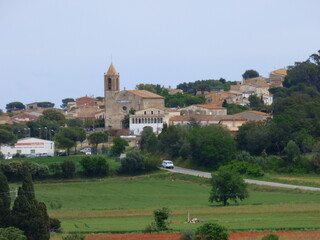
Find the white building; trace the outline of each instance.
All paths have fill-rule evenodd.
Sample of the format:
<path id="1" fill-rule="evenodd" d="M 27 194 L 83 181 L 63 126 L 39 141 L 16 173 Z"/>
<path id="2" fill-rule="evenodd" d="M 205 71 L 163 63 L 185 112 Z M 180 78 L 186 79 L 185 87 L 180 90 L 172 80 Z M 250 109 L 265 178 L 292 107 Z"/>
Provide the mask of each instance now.
<path id="1" fill-rule="evenodd" d="M 53 156 L 54 154 L 54 142 L 52 141 L 35 138 L 22 138 L 24 139 L 19 139 L 17 143 L 13 146 L 3 145 L 0 149 L 3 154 L 7 156 L 11 156 L 18 153 L 23 155 L 30 156 L 37 156 L 46 155 Z"/>
<path id="2" fill-rule="evenodd" d="M 165 123 L 169 126 L 169 119 L 173 116 L 181 115 L 179 110 L 162 107 L 153 107 L 155 108 L 150 108 L 138 111 L 133 115 L 130 115 L 130 134 L 135 135 L 141 135 L 141 133 L 145 127 L 152 127 L 154 133 L 156 134 L 160 134 L 163 128 L 163 124 Z"/>

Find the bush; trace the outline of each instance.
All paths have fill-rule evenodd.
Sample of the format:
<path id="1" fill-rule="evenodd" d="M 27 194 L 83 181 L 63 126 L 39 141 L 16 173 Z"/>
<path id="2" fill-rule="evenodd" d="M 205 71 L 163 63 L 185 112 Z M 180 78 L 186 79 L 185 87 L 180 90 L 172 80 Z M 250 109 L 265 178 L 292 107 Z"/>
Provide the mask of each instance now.
<path id="1" fill-rule="evenodd" d="M 128 173 L 132 173 L 139 172 L 145 170 L 145 165 L 146 159 L 143 154 L 138 151 L 132 151 L 128 153 L 127 153 L 126 157 L 121 160 L 121 171 Z"/>
<path id="2" fill-rule="evenodd" d="M 242 175 L 246 175 L 245 174 L 250 176 L 259 177 L 264 175 L 264 173 L 259 165 L 252 163 L 246 162 L 240 161 L 242 162 L 236 161 L 232 161 L 231 163 L 220 168 L 225 169 L 230 171 L 234 171 Z"/>
<path id="3" fill-rule="evenodd" d="M 199 240 L 228 240 L 229 238 L 229 234 L 226 228 L 218 224 L 212 223 L 206 223 L 196 229 L 196 233 L 195 233 L 197 237 L 194 239 Z"/>
<path id="4" fill-rule="evenodd" d="M 78 234 L 70 234 L 66 236 L 62 237 L 62 240 L 85 240 L 85 235 L 80 234 L 76 233 Z"/>
<path id="5" fill-rule="evenodd" d="M 27 240 L 27 237 L 25 236 L 23 231 L 17 228 L 13 227 L 10 227 L 6 228 L 0 228 L 0 239 L 3 240 Z"/>
<path id="6" fill-rule="evenodd" d="M 161 164 L 161 159 L 159 157 L 155 156 L 148 156 L 145 163 L 145 170 L 148 171 L 154 171 L 158 169 Z"/>
<path id="7" fill-rule="evenodd" d="M 81 159 L 80 164 L 82 165 L 84 172 L 85 175 L 88 176 L 106 176 L 109 171 L 109 166 L 105 158 L 100 156 L 90 157 L 88 156 Z"/>
<path id="8" fill-rule="evenodd" d="M 279 240 L 279 239 L 278 235 L 274 234 L 269 234 L 265 236 L 261 239 L 264 240 Z"/>
<path id="9" fill-rule="evenodd" d="M 58 177 L 61 176 L 62 172 L 61 165 L 58 163 L 52 163 L 47 167 L 49 167 L 49 171 L 54 177 Z"/>
<path id="10" fill-rule="evenodd" d="M 65 178 L 72 178 L 75 172 L 76 168 L 74 162 L 70 160 L 65 160 L 60 164 L 62 172 L 62 176 Z"/>
<path id="11" fill-rule="evenodd" d="M 154 219 L 155 221 L 148 225 L 146 227 L 144 231 L 145 232 L 149 233 L 154 232 L 164 231 L 169 230 L 169 224 L 168 220 L 170 211 L 168 208 L 163 207 L 163 208 L 155 210 L 153 213 L 154 215 Z"/>
<path id="12" fill-rule="evenodd" d="M 184 231 L 179 239 L 180 240 L 190 240 L 194 239 L 195 235 L 196 234 L 192 231 L 188 230 L 186 231 Z"/>
<path id="13" fill-rule="evenodd" d="M 53 232 L 61 232 L 61 223 L 59 219 L 53 218 L 51 218 L 49 219 L 50 223 L 50 231 Z"/>

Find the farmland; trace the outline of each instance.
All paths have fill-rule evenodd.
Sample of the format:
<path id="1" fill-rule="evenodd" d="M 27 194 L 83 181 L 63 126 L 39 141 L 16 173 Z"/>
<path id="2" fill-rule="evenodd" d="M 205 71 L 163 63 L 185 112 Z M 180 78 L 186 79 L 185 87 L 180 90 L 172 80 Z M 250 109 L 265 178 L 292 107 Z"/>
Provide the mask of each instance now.
<path id="1" fill-rule="evenodd" d="M 232 204 L 226 207 L 222 207 L 216 204 L 209 204 L 208 199 L 210 188 L 207 184 L 199 184 L 194 182 L 180 181 L 169 174 L 165 178 L 163 174 L 149 176 L 87 180 L 82 182 L 48 183 L 35 184 L 36 194 L 37 199 L 46 203 L 50 216 L 58 218 L 62 221 L 62 227 L 65 232 L 98 233 L 110 232 L 114 233 L 121 232 L 141 232 L 153 220 L 152 211 L 161 207 L 168 207 L 171 211 L 171 221 L 175 223 L 170 225 L 173 230 L 178 232 L 182 230 L 198 228 L 199 224 L 188 224 L 184 223 L 189 210 L 191 217 L 200 218 L 207 222 L 215 222 L 225 226 L 232 231 L 273 230 L 290 229 L 294 230 L 319 229 L 320 211 L 319 193 L 297 191 L 254 186 L 250 187 L 250 197 L 239 204 Z"/>

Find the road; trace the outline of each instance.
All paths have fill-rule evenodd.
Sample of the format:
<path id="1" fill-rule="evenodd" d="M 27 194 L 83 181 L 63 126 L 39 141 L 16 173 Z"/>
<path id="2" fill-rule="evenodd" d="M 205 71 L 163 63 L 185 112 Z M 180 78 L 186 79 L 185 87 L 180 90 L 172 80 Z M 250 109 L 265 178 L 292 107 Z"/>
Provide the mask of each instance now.
<path id="1" fill-rule="evenodd" d="M 296 189 L 308 190 L 315 191 L 320 191 L 320 188 L 315 187 L 301 186 L 296 185 L 286 184 L 271 182 L 256 180 L 248 179 L 244 179 L 246 183 L 253 184 L 270 186 L 287 188 Z M 211 178 L 211 173 L 207 172 L 205 172 L 189 169 L 178 167 L 173 168 L 175 169 L 167 169 L 171 172 L 173 172 L 191 175 L 198 176 L 206 178 Z"/>

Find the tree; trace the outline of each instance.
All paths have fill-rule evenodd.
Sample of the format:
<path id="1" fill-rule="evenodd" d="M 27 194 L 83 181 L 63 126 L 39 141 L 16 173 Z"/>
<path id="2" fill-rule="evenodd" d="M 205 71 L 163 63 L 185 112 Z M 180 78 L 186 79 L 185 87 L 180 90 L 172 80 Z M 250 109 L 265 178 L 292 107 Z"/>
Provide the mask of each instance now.
<path id="1" fill-rule="evenodd" d="M 74 102 L 76 101 L 72 98 L 64 98 L 66 99 L 62 99 L 62 105 L 59 106 L 63 109 L 66 109 L 69 102 Z"/>
<path id="2" fill-rule="evenodd" d="M 218 224 L 214 223 L 206 223 L 196 229 L 196 234 L 195 232 L 196 238 L 194 239 L 199 240 L 228 240 L 229 238 L 229 234 L 226 228 Z"/>
<path id="3" fill-rule="evenodd" d="M 219 169 L 217 175 L 212 174 L 212 178 L 211 182 L 212 188 L 209 199 L 211 203 L 214 201 L 219 203 L 221 202 L 224 206 L 228 205 L 228 201 L 231 200 L 235 202 L 239 199 L 241 201 L 248 197 L 248 192 L 246 188 L 247 186 L 243 179 L 237 172 L 224 169 Z"/>
<path id="4" fill-rule="evenodd" d="M 248 70 L 246 70 L 244 74 L 242 74 L 243 79 L 247 79 L 252 78 L 259 77 L 259 73 L 256 71 L 252 69 Z"/>
<path id="5" fill-rule="evenodd" d="M 289 162 L 292 163 L 296 157 L 298 157 L 300 154 L 300 150 L 297 144 L 292 140 L 290 140 L 287 145 L 284 149 L 285 152 Z"/>
<path id="6" fill-rule="evenodd" d="M 18 195 L 14 203 L 12 210 L 12 225 L 24 231 L 28 239 L 29 240 L 39 239 L 44 240 L 49 240 L 50 236 L 50 224 L 45 203 L 39 202 L 35 199 L 34 189 L 31 177 L 31 175 L 26 167 L 24 167 L 23 176 L 23 182 L 22 187 L 20 187 L 18 191 Z"/>
<path id="7" fill-rule="evenodd" d="M 68 119 L 67 122 L 68 127 L 78 127 L 82 128 L 84 125 L 83 121 L 80 119 Z"/>
<path id="8" fill-rule="evenodd" d="M 261 97 L 259 97 L 255 95 L 250 95 L 248 99 L 249 101 L 249 106 L 254 110 L 260 110 L 264 107 L 264 103 Z"/>
<path id="9" fill-rule="evenodd" d="M 25 236 L 23 231 L 17 228 L 13 227 L 10 227 L 6 228 L 0 228 L 0 239 L 3 240 L 27 240 L 27 237 Z"/>
<path id="10" fill-rule="evenodd" d="M 193 162 L 200 166 L 203 166 L 211 168 L 216 168 L 220 165 L 232 160 L 236 152 L 236 144 L 233 138 L 230 134 L 228 130 L 220 126 L 208 126 L 210 127 L 193 128 L 190 133 L 188 137 L 190 144 L 191 153 Z"/>
<path id="11" fill-rule="evenodd" d="M 100 156 L 98 157 L 90 157 L 88 156 L 81 159 L 80 164 L 82 165 L 84 172 L 85 175 L 90 177 L 95 176 L 104 176 L 108 173 L 109 169 L 109 166 L 105 158 Z"/>
<path id="12" fill-rule="evenodd" d="M 86 133 L 86 132 L 83 128 L 79 127 L 73 127 L 73 129 L 76 133 L 77 137 L 76 136 L 76 141 L 80 142 L 81 144 L 82 147 L 82 142 L 87 138 Z M 75 147 L 75 153 L 76 151 L 76 145 Z"/>
<path id="13" fill-rule="evenodd" d="M 156 153 L 158 150 L 158 140 L 156 136 L 153 132 L 153 129 L 150 127 L 145 127 L 142 132 L 141 134 L 140 145 L 140 149 L 144 151 L 146 151 L 150 153 Z"/>
<path id="14" fill-rule="evenodd" d="M 55 104 L 50 102 L 38 102 L 37 105 L 38 107 L 45 108 L 50 108 L 54 107 Z"/>
<path id="15" fill-rule="evenodd" d="M 143 154 L 142 154 L 138 151 L 132 151 L 128 153 L 127 153 L 126 157 L 122 159 L 121 160 L 121 170 L 124 172 L 129 173 L 133 173 L 145 170 L 145 165 L 146 159 Z"/>
<path id="16" fill-rule="evenodd" d="M 6 109 L 9 114 L 10 112 L 20 110 L 25 109 L 25 105 L 23 103 L 19 102 L 13 102 L 6 104 Z"/>
<path id="17" fill-rule="evenodd" d="M 106 132 L 95 132 L 88 136 L 88 140 L 90 144 L 94 144 L 96 149 L 97 149 L 98 145 L 98 144 L 103 143 L 107 141 L 108 141 L 108 136 Z"/>
<path id="18" fill-rule="evenodd" d="M 77 138 L 78 140 L 78 135 L 77 131 L 73 128 L 61 128 L 55 135 L 55 142 L 58 148 L 65 148 L 67 149 L 67 153 L 69 156 L 70 148 L 76 146 Z"/>
<path id="19" fill-rule="evenodd" d="M 1 152 L 1 145 L 4 144 L 12 144 L 16 142 L 16 138 L 14 134 L 12 132 L 2 129 L 0 129 L 0 154 Z"/>
<path id="20" fill-rule="evenodd" d="M 7 179 L 3 173 L 1 169 L 0 171 L 0 214 L 0 227 L 5 227 L 9 226 L 9 221 L 8 221 L 10 213 L 10 204 L 11 202 L 10 191 Z"/>
<path id="21" fill-rule="evenodd" d="M 169 224 L 170 224 L 168 220 L 169 218 L 170 210 L 168 208 L 164 207 L 160 209 L 158 209 L 153 211 L 155 223 L 157 231 L 164 231 L 169 230 Z"/>
<path id="22" fill-rule="evenodd" d="M 122 153 L 124 152 L 126 146 L 128 146 L 128 142 L 124 139 L 120 137 L 117 137 L 113 138 L 113 145 L 110 150 L 110 151 L 113 155 L 118 156 Z"/>
<path id="23" fill-rule="evenodd" d="M 66 120 L 65 116 L 60 112 L 56 110 L 52 109 L 46 109 L 48 110 L 43 111 L 42 116 L 38 119 L 42 120 L 46 120 L 57 121 L 61 126 L 65 124 Z"/>
<path id="24" fill-rule="evenodd" d="M 65 160 L 59 165 L 61 166 L 62 176 L 65 178 L 72 178 L 75 172 L 76 168 L 74 162 L 70 160 Z"/>
<path id="25" fill-rule="evenodd" d="M 135 109 L 131 108 L 129 111 L 129 113 L 125 115 L 123 120 L 122 121 L 123 128 L 129 128 L 130 126 L 130 115 L 134 115 L 136 111 Z"/>

